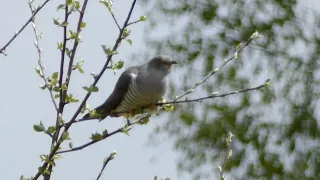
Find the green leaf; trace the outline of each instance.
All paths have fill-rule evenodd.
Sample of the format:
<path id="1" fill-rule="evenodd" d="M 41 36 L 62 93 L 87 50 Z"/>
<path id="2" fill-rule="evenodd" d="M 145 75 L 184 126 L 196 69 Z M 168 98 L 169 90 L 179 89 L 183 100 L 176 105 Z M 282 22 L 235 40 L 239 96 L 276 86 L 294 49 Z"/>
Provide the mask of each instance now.
<path id="1" fill-rule="evenodd" d="M 73 0 L 67 0 L 67 4 L 70 6 L 73 2 Z"/>
<path id="2" fill-rule="evenodd" d="M 50 134 L 54 134 L 56 130 L 56 127 L 54 126 L 49 126 L 46 131 L 46 132 Z"/>
<path id="3" fill-rule="evenodd" d="M 92 134 L 90 139 L 94 141 L 98 141 L 103 139 L 103 136 L 100 134 L 96 132 L 95 134 Z"/>
<path id="4" fill-rule="evenodd" d="M 57 79 L 59 74 L 58 72 L 54 72 L 51 76 L 52 79 Z"/>
<path id="5" fill-rule="evenodd" d="M 102 132 L 102 136 L 105 137 L 109 134 L 108 133 L 107 129 Z"/>
<path id="6" fill-rule="evenodd" d="M 46 88 L 46 85 L 40 85 L 39 88 L 43 90 Z"/>
<path id="7" fill-rule="evenodd" d="M 113 50 L 111 50 L 111 48 L 104 45 L 101 45 L 102 48 L 104 52 L 107 56 L 117 54 L 117 52 Z"/>
<path id="8" fill-rule="evenodd" d="M 66 47 L 66 53 L 68 56 L 69 58 L 71 56 L 71 52 L 68 47 L 67 49 Z"/>
<path id="9" fill-rule="evenodd" d="M 59 21 L 59 19 L 55 18 L 53 20 L 54 24 L 60 26 L 61 25 Z"/>
<path id="10" fill-rule="evenodd" d="M 44 154 L 42 154 L 41 156 L 40 154 L 40 159 L 45 162 L 48 162 L 48 156 Z"/>
<path id="11" fill-rule="evenodd" d="M 67 23 L 66 21 L 61 24 L 62 27 L 66 27 L 68 25 L 68 21 Z"/>
<path id="12" fill-rule="evenodd" d="M 61 89 L 57 86 L 55 86 L 51 89 L 55 92 L 59 92 L 60 90 Z"/>
<path id="13" fill-rule="evenodd" d="M 35 69 L 36 73 L 40 76 L 42 76 L 40 67 L 36 67 Z"/>
<path id="14" fill-rule="evenodd" d="M 72 140 L 71 139 L 69 136 L 69 135 L 68 131 L 67 131 L 63 133 L 62 137 L 62 141 L 68 140 Z"/>
<path id="15" fill-rule="evenodd" d="M 242 43 L 239 43 L 236 47 L 236 51 L 237 51 L 242 47 Z"/>
<path id="16" fill-rule="evenodd" d="M 79 102 L 79 99 L 75 98 L 72 94 L 67 94 L 66 97 L 66 102 L 69 103 Z"/>
<path id="17" fill-rule="evenodd" d="M 61 4 L 57 7 L 57 11 L 61 9 L 65 9 L 65 4 Z"/>
<path id="18" fill-rule="evenodd" d="M 72 142 L 68 142 L 70 143 L 68 144 L 70 149 L 74 148 L 73 147 L 73 143 Z"/>
<path id="19" fill-rule="evenodd" d="M 63 43 L 62 42 L 58 42 L 57 45 L 58 47 L 57 48 L 61 50 L 63 49 Z"/>
<path id="20" fill-rule="evenodd" d="M 121 132 L 122 132 L 129 136 L 129 132 L 131 129 L 131 128 L 127 126 L 123 128 L 122 127 Z"/>
<path id="21" fill-rule="evenodd" d="M 41 132 L 45 131 L 45 128 L 41 121 L 40 120 L 40 124 L 34 125 L 33 124 L 33 129 L 37 132 Z"/>
<path id="22" fill-rule="evenodd" d="M 99 89 L 97 89 L 99 88 L 91 85 L 90 87 L 84 86 L 83 89 L 89 92 L 98 92 Z"/>
<path id="23" fill-rule="evenodd" d="M 131 31 L 126 28 L 123 30 L 122 37 L 123 39 L 127 38 L 130 34 Z"/>
<path id="24" fill-rule="evenodd" d="M 85 22 L 81 22 L 81 28 L 85 28 L 86 27 L 86 23 Z"/>
<path id="25" fill-rule="evenodd" d="M 147 20 L 147 16 L 140 16 L 139 20 L 142 21 L 146 21 Z"/>
<path id="26" fill-rule="evenodd" d="M 75 1 L 74 4 L 75 9 L 79 10 L 80 8 L 80 2 L 79 1 Z"/>
<path id="27" fill-rule="evenodd" d="M 124 62 L 125 61 L 121 60 L 116 63 L 112 65 L 112 70 L 115 72 L 120 69 L 124 66 Z"/>
<path id="28" fill-rule="evenodd" d="M 107 8 L 111 13 L 112 11 L 112 1 L 110 0 L 100 0 L 99 2 L 105 5 L 106 8 L 107 6 Z"/>
<path id="29" fill-rule="evenodd" d="M 55 99 L 60 98 L 60 94 L 55 94 L 54 97 Z"/>
<path id="30" fill-rule="evenodd" d="M 128 45 L 132 45 L 132 40 L 130 39 L 126 39 L 126 41 L 130 44 Z"/>
<path id="31" fill-rule="evenodd" d="M 67 90 L 68 89 L 66 83 L 63 83 L 61 89 L 63 90 Z"/>
<path id="32" fill-rule="evenodd" d="M 82 68 L 83 67 L 79 67 L 77 68 L 79 72 L 83 74 L 84 72 Z"/>

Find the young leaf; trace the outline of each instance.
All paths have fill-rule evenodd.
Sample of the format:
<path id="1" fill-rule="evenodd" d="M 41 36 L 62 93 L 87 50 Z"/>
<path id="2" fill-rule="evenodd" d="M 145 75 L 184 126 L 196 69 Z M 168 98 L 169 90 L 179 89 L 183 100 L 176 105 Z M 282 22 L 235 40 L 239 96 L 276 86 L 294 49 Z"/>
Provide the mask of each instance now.
<path id="1" fill-rule="evenodd" d="M 147 16 L 140 16 L 139 20 L 142 21 L 146 21 L 147 20 Z"/>
<path id="2" fill-rule="evenodd" d="M 126 41 L 130 44 L 128 45 L 132 45 L 132 40 L 130 39 L 126 39 Z"/>
<path id="3" fill-rule="evenodd" d="M 99 89 L 97 89 L 99 88 L 91 85 L 90 87 L 84 86 L 83 89 L 89 92 L 98 92 Z"/>
<path id="4" fill-rule="evenodd" d="M 41 132 L 45 131 L 45 128 L 41 121 L 40 120 L 40 124 L 37 124 L 33 125 L 33 129 L 37 132 Z"/>
<path id="5" fill-rule="evenodd" d="M 96 141 L 102 140 L 103 138 L 101 134 L 97 133 L 91 135 L 91 140 Z"/>

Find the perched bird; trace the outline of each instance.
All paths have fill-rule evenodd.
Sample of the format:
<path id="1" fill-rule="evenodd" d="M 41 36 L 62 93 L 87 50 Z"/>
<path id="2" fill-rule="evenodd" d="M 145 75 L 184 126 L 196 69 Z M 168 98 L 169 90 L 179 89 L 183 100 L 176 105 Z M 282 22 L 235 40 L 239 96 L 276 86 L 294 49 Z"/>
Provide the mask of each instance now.
<path id="1" fill-rule="evenodd" d="M 94 109 L 97 114 L 98 114 L 96 118 L 103 119 L 110 115 L 111 117 L 115 117 L 123 115 L 118 112 L 131 112 L 138 108 L 144 108 L 153 104 L 157 103 L 164 95 L 166 91 L 167 80 L 166 76 L 170 73 L 172 64 L 177 64 L 177 62 L 172 60 L 170 56 L 165 55 L 161 55 L 151 59 L 150 61 L 142 65 L 130 67 L 123 72 L 120 76 L 111 95 L 107 99 L 103 104 Z M 89 113 L 82 118 L 86 118 L 90 117 Z"/>

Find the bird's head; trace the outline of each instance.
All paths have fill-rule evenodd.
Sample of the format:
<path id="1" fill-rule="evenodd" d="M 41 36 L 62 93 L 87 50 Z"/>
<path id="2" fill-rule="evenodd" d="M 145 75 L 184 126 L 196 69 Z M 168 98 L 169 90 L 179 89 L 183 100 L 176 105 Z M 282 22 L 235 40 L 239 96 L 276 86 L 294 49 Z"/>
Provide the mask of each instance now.
<path id="1" fill-rule="evenodd" d="M 172 60 L 172 58 L 170 56 L 166 55 L 162 55 L 152 58 L 148 63 L 148 70 L 149 72 L 153 72 L 157 74 L 159 74 L 159 76 L 163 76 L 163 77 L 169 74 L 171 70 L 171 65 L 173 64 L 177 64 L 177 62 Z"/>

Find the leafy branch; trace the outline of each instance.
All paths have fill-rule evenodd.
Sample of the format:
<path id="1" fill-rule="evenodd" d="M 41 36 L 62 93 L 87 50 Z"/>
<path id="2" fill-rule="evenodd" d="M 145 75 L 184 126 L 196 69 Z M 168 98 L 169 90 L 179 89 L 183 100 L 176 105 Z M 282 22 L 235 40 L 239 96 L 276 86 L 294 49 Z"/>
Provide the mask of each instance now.
<path id="1" fill-rule="evenodd" d="M 39 178 L 43 174 L 50 174 L 52 165 L 54 164 L 53 159 L 56 155 L 56 152 L 60 149 L 60 145 L 66 140 L 70 139 L 68 131 L 74 121 L 79 114 L 86 103 L 87 99 L 91 96 L 92 91 L 88 91 L 86 95 L 71 119 L 66 125 L 60 136 L 52 147 L 49 154 L 46 155 L 46 159 L 36 174 L 32 179 L 35 180 Z M 133 11 L 133 9 L 136 3 L 136 0 L 133 0 L 132 4 L 127 17 L 121 29 L 118 37 L 111 51 L 111 52 L 115 52 L 119 46 L 122 40 L 126 38 L 129 34 L 129 32 L 126 28 L 128 25 L 129 20 Z M 73 62 L 77 47 L 79 42 L 77 37 L 75 39 L 72 51 L 66 53 L 70 58 L 69 63 L 68 70 L 65 82 L 66 89 L 67 89 L 70 81 L 71 74 L 73 67 Z M 94 88 L 103 74 L 107 68 L 110 61 L 111 61 L 112 57 L 115 53 L 110 53 L 112 54 L 108 54 L 106 62 L 99 74 L 95 76 L 93 84 L 90 87 Z M 85 0 L 82 8 L 80 12 L 80 15 L 78 23 L 77 33 L 73 33 L 78 35 L 83 25 L 82 20 L 84 13 L 88 0 Z M 57 122 L 60 123 L 62 119 L 62 114 L 58 113 L 58 118 Z M 62 26 L 67 25 L 67 22 L 60 24 L 56 21 L 53 22 Z M 62 96 L 64 98 L 67 94 L 67 90 L 64 90 Z M 56 131 L 54 137 L 58 137 L 58 131 Z M 57 126 L 57 130 L 61 128 L 61 126 Z M 65 103 L 64 102 L 60 103 L 60 105 Z M 49 168 L 46 167 L 49 165 Z"/>
<path id="2" fill-rule="evenodd" d="M 130 127 L 136 124 L 144 124 L 148 121 L 152 114 L 148 113 L 144 117 L 140 118 L 132 123 L 129 123 L 122 127 L 108 134 L 106 130 L 101 134 L 97 133 L 92 135 L 91 139 L 93 139 L 91 141 L 77 147 L 72 148 L 68 150 L 63 150 L 56 153 L 60 154 L 69 152 L 78 151 L 96 143 L 105 139 L 111 136 L 121 132 L 126 133 L 131 129 Z M 270 81 L 268 80 L 267 79 L 266 83 L 259 86 L 245 89 L 228 93 L 217 95 L 218 94 L 213 94 L 208 96 L 195 99 L 186 100 L 180 101 L 164 102 L 156 104 L 158 106 L 170 104 L 190 103 L 191 102 L 200 102 L 203 100 L 211 99 L 216 98 L 229 96 L 230 95 L 242 93 L 255 90 L 258 90 L 265 87 L 269 85 Z M 87 120 L 81 120 L 79 121 L 74 121 L 77 122 L 83 122 Z M 166 108 L 165 106 L 164 109 Z"/>

